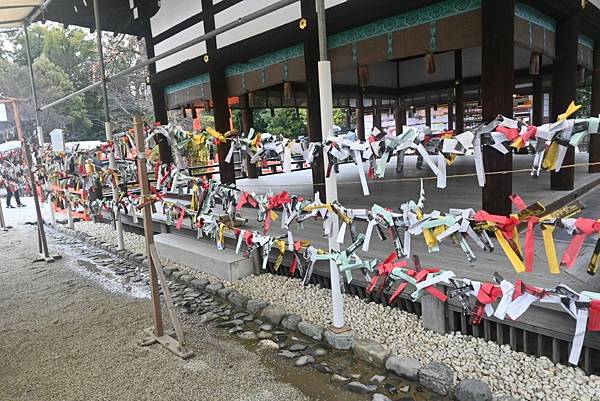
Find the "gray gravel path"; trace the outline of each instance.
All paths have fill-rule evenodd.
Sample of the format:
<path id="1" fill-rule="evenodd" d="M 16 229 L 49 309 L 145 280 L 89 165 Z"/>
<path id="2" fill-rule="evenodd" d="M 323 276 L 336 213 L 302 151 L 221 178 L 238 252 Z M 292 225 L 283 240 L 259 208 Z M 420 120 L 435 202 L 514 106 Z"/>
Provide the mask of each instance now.
<path id="1" fill-rule="evenodd" d="M 280 380 L 274 366 L 219 331 L 198 325 L 185 325 L 189 347 L 196 351 L 197 356 L 189 361 L 180 360 L 159 346 L 137 347 L 137 342 L 142 336 L 142 329 L 151 325 L 149 300 L 110 293 L 72 271 L 73 258 L 67 257 L 54 264 L 35 264 L 30 261 L 36 249 L 35 233 L 31 227 L 19 226 L 7 233 L 0 232 L 0 401 L 161 400 L 195 401 L 204 400 L 266 400 L 311 400 L 299 390 Z"/>

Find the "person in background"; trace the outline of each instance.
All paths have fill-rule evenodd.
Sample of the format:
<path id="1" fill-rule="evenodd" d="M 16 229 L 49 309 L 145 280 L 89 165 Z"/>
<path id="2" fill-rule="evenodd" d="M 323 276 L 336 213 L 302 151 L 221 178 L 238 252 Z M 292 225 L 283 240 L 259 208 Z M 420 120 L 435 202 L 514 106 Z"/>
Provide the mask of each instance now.
<path id="1" fill-rule="evenodd" d="M 19 194 L 19 190 L 18 186 L 16 182 L 10 179 L 0 177 L 0 186 L 5 186 L 7 193 L 6 204 L 7 208 L 15 208 L 11 204 L 12 197 L 14 196 L 16 202 L 18 207 L 24 207 L 25 205 L 21 203 Z"/>

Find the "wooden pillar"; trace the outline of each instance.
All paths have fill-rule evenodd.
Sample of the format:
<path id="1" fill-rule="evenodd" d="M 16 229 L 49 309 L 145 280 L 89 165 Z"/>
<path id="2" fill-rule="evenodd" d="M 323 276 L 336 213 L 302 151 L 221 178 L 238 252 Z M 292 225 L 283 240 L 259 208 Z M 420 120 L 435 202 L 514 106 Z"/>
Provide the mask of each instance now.
<path id="1" fill-rule="evenodd" d="M 381 129 L 382 122 L 381 109 L 381 100 L 380 98 L 377 98 L 373 99 L 373 126 L 379 128 L 377 129 Z"/>
<path id="2" fill-rule="evenodd" d="M 164 90 L 164 88 L 156 85 L 151 85 L 151 93 L 153 105 L 154 116 L 156 122 L 159 122 L 164 125 L 168 124 L 166 101 Z M 146 35 L 144 38 L 146 49 L 147 57 L 151 58 L 155 56 L 154 47 L 151 35 Z M 156 73 L 156 65 L 153 63 L 148 66 L 148 73 L 151 75 Z"/>
<path id="3" fill-rule="evenodd" d="M 454 128 L 454 107 L 453 103 L 449 103 L 448 106 L 448 118 L 447 129 L 449 130 L 453 130 Z"/>
<path id="4" fill-rule="evenodd" d="M 513 100 L 512 95 L 514 87 L 514 14 L 515 0 L 482 0 L 482 78 L 481 89 L 482 113 L 484 122 L 493 120 L 499 113 L 511 118 L 513 114 Z M 482 192 L 482 208 L 488 212 L 495 214 L 508 215 L 511 211 L 511 202 L 509 198 L 512 192 L 512 174 L 487 175 L 486 182 Z M 487 172 L 512 170 L 512 152 L 504 155 L 490 146 L 483 146 L 484 167 Z"/>
<path id="5" fill-rule="evenodd" d="M 532 124 L 538 126 L 543 125 L 544 98 L 543 87 L 543 77 L 541 74 L 533 76 L 532 81 L 533 102 L 532 113 Z"/>
<path id="6" fill-rule="evenodd" d="M 403 126 L 406 125 L 406 110 L 399 104 L 398 103 L 394 111 L 394 115 L 396 131 L 396 135 L 399 135 L 403 130 Z"/>
<path id="7" fill-rule="evenodd" d="M 598 117 L 600 114 L 600 41 L 595 41 L 594 56 L 593 60 L 594 66 L 592 74 L 592 88 L 591 111 L 591 116 Z M 591 134 L 589 144 L 589 163 L 600 163 L 600 133 L 595 134 Z M 592 173 L 600 173 L 600 164 L 591 166 L 590 164 L 588 172 Z"/>
<path id="8" fill-rule="evenodd" d="M 431 128 L 431 105 L 427 104 L 425 110 L 425 124 L 426 126 Z"/>
<path id="9" fill-rule="evenodd" d="M 240 102 L 241 118 L 242 130 L 244 134 L 247 134 L 253 126 L 253 111 L 249 105 L 249 97 L 247 93 L 246 93 L 239 96 Z M 258 178 L 258 169 L 255 163 L 250 162 L 251 159 L 249 155 L 246 155 L 247 159 L 247 163 L 248 169 L 247 174 L 248 178 Z"/>
<path id="10" fill-rule="evenodd" d="M 356 104 L 356 134 L 358 139 L 364 141 L 365 139 L 364 115 L 364 90 L 359 85 L 358 90 Z"/>
<path id="11" fill-rule="evenodd" d="M 455 61 L 455 78 L 454 85 L 455 109 L 456 107 L 455 116 L 455 131 L 458 133 L 462 133 L 464 130 L 464 89 L 462 79 L 462 51 L 463 50 L 459 49 L 454 51 Z"/>
<path id="12" fill-rule="evenodd" d="M 215 129 L 219 132 L 223 134 L 229 131 L 230 127 L 227 88 L 225 77 L 225 68 L 216 65 L 210 67 L 209 74 L 213 106 L 213 112 L 215 125 Z M 220 177 L 221 183 L 235 183 L 235 172 L 233 163 L 227 163 L 225 160 L 231 145 L 231 141 L 226 141 L 218 145 L 218 153 Z"/>
<path id="13" fill-rule="evenodd" d="M 302 30 L 304 51 L 304 63 L 306 82 L 307 107 L 308 121 L 308 132 L 310 141 L 315 142 L 322 142 L 320 107 L 318 70 L 319 52 L 317 18 L 315 2 L 312 0 L 301 0 L 301 12 L 302 16 L 307 22 L 306 29 Z M 320 151 L 315 157 L 312 164 L 312 172 L 313 192 L 319 192 L 321 200 L 325 203 L 325 180 L 323 155 Z"/>
<path id="14" fill-rule="evenodd" d="M 564 112 L 567 108 L 570 102 L 576 99 L 577 77 L 577 60 L 579 25 L 579 17 L 577 13 L 557 21 L 556 37 L 555 42 L 555 50 L 556 56 L 553 64 L 552 73 L 552 117 L 551 121 L 556 121 L 558 115 Z M 551 190 L 572 190 L 574 187 L 574 174 L 575 170 L 572 168 L 561 168 L 559 172 L 551 172 Z M 569 146 L 562 165 L 567 165 L 574 164 L 575 156 L 575 150 L 573 146 Z"/>
<path id="15" fill-rule="evenodd" d="M 350 130 L 352 125 L 352 110 L 349 106 L 345 111 L 346 122 L 346 126 L 348 130 Z"/>

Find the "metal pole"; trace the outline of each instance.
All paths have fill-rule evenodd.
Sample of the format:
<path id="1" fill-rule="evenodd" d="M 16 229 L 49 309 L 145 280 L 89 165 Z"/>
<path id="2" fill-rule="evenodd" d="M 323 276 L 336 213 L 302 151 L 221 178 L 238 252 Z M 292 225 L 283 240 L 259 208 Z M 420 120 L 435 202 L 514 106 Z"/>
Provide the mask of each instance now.
<path id="1" fill-rule="evenodd" d="M 105 122 L 105 130 L 106 140 L 109 144 L 113 141 L 112 128 L 110 121 L 108 98 L 105 67 L 103 55 L 102 38 L 102 32 L 100 23 L 99 4 L 99 0 L 93 0 L 93 8 L 96 33 L 96 42 L 100 72 L 104 114 Z M 117 236 L 117 244 L 118 250 L 124 250 L 123 228 L 121 220 L 120 208 L 118 207 L 119 197 L 117 186 L 117 182 L 111 181 L 113 197 L 113 212 L 115 221 Z M 117 171 L 115 156 L 113 147 L 108 148 L 109 168 L 114 171 Z"/>
<path id="2" fill-rule="evenodd" d="M 321 128 L 324 139 L 333 136 L 333 110 L 331 76 L 331 68 L 330 63 L 327 59 L 326 22 L 324 0 L 317 0 L 318 29 L 320 60 L 318 64 L 319 78 L 320 109 L 321 113 Z M 339 330 L 344 328 L 344 321 L 343 300 L 341 290 L 339 269 L 334 261 L 330 261 L 331 292 L 333 309 L 333 328 Z M 328 178 L 325 173 L 326 202 L 329 204 L 337 200 L 337 183 L 335 171 Z M 333 222 L 328 244 L 331 251 L 339 251 L 339 245 L 337 241 L 339 226 L 338 215 L 332 214 Z M 325 158 L 324 167 L 326 173 L 328 170 L 329 158 Z"/>
<path id="3" fill-rule="evenodd" d="M 25 45 L 28 65 L 30 77 L 31 89 L 33 99 L 34 107 L 34 112 L 36 124 L 36 130 L 40 147 L 43 151 L 44 141 L 42 128 L 40 123 L 38 105 L 37 93 L 35 84 L 34 73 L 32 63 L 33 61 L 31 56 L 30 45 L 28 34 L 28 25 L 24 25 Z"/>
<path id="4" fill-rule="evenodd" d="M 16 101 L 12 102 L 14 121 L 15 119 L 15 124 L 18 135 L 21 142 L 22 149 L 25 153 L 26 159 L 28 165 L 29 177 L 33 195 L 37 219 L 38 232 L 39 238 L 41 241 L 42 254 L 40 256 L 44 258 L 47 262 L 53 260 L 49 254 L 44 228 L 44 224 L 41 212 L 32 166 L 33 166 L 32 158 L 31 156 L 29 147 L 25 138 L 24 137 L 21 126 L 19 113 Z"/>
<path id="5" fill-rule="evenodd" d="M 242 17 L 223 26 L 180 45 L 159 55 L 146 60 L 124 70 L 118 72 L 113 75 L 106 77 L 107 81 L 127 75 L 131 73 L 172 55 L 178 52 L 194 45 L 215 37 L 218 35 L 231 30 L 239 26 L 278 10 L 289 5 L 297 2 L 299 0 L 280 0 L 279 2 L 272 4 L 246 16 Z M 73 97 L 86 92 L 101 85 L 102 81 L 97 81 L 64 97 L 50 103 L 41 107 L 40 110 L 44 110 L 59 104 Z"/>

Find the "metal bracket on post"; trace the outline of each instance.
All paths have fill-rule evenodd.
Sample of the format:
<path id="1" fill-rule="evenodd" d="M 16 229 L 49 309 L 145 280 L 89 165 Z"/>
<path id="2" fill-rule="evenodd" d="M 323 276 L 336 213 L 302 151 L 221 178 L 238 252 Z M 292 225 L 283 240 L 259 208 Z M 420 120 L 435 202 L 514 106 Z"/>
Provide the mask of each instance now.
<path id="1" fill-rule="evenodd" d="M 139 342 L 140 347 L 158 343 L 176 355 L 184 359 L 188 359 L 194 355 L 193 351 L 187 349 L 183 332 L 177 316 L 170 292 L 154 242 L 152 214 L 152 203 L 148 202 L 142 207 L 145 245 L 150 279 L 151 297 L 154 326 L 144 330 L 147 337 Z M 133 122 L 136 146 L 138 151 L 137 160 L 138 179 L 141 199 L 146 199 L 151 196 L 147 173 L 145 151 L 145 144 L 141 120 L 138 116 L 134 116 Z M 175 334 L 164 332 L 159 289 L 159 281 L 160 283 L 169 317 Z"/>

